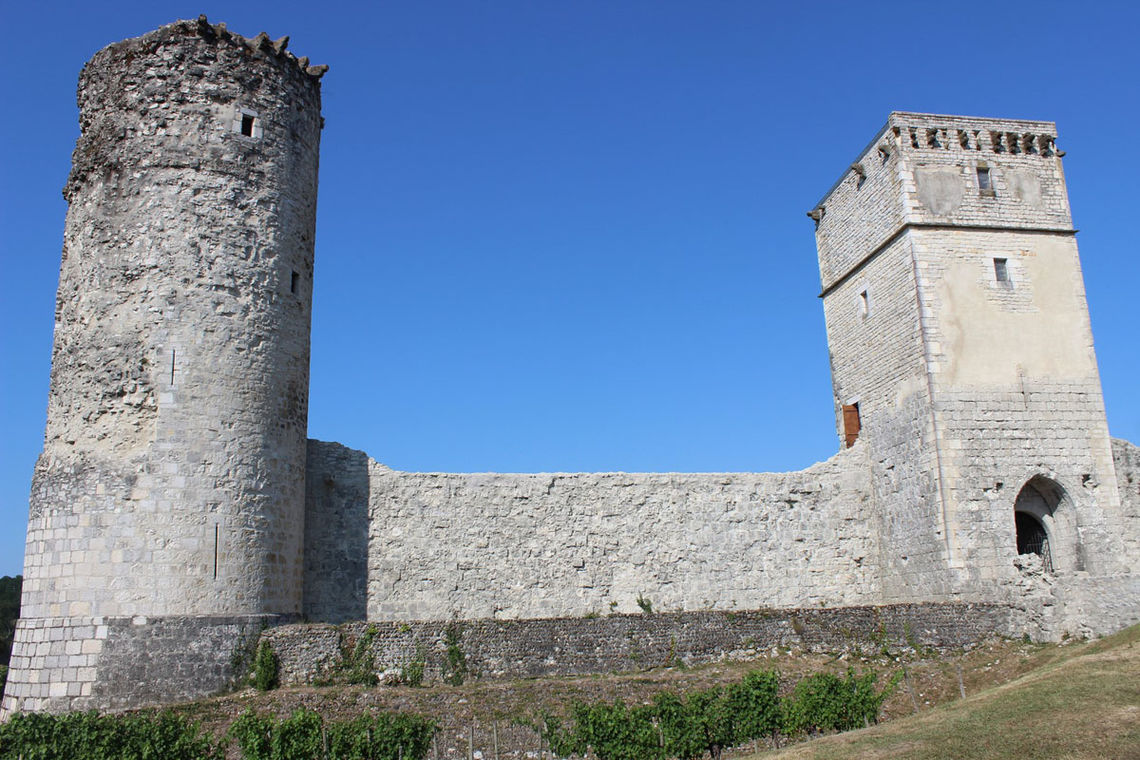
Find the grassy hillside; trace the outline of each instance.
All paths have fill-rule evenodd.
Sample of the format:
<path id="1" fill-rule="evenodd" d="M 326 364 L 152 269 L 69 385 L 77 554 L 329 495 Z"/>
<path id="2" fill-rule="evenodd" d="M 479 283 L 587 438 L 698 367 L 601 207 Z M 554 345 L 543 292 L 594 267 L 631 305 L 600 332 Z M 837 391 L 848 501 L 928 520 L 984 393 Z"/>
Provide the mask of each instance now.
<path id="1" fill-rule="evenodd" d="M 969 760 L 973 758 L 1110 758 L 1119 759 L 1140 758 L 1140 626 L 1133 627 L 1106 639 L 1070 648 L 1062 657 L 1007 683 L 937 708 L 860 731 L 820 738 L 780 751 L 752 755 L 755 760 L 870 758 L 921 758 L 925 760 Z"/>
<path id="2" fill-rule="evenodd" d="M 738 681 L 746 670 L 778 668 L 786 692 L 799 677 L 816 672 L 876 671 L 882 684 L 896 673 L 906 674 L 883 709 L 883 722 L 875 729 L 795 745 L 793 752 L 823 753 L 818 757 L 1079 757 L 1140 758 L 1128 745 L 1140 746 L 1140 676 L 1138 672 L 1139 628 L 1099 642 L 1070 641 L 1046 645 L 1015 641 L 992 641 L 963 652 L 883 651 L 829 655 L 767 649 L 746 662 L 727 661 L 693 668 L 663 667 L 636 673 L 510 681 L 475 680 L 456 687 L 435 682 L 420 688 L 344 686 L 291 688 L 267 692 L 245 691 L 180 706 L 178 710 L 220 736 L 247 707 L 283 717 L 300 707 L 319 712 L 327 720 L 338 720 L 377 710 L 408 711 L 432 717 L 441 723 L 436 749 L 441 760 L 462 760 L 471 751 L 480 751 L 487 760 L 521 760 L 538 757 L 539 737 L 530 724 L 543 710 L 565 715 L 573 700 L 596 701 L 621 697 L 629 705 L 645 704 L 663 689 L 685 691 Z M 1016 694 L 1022 683 L 1039 683 L 1038 691 L 1006 700 L 1001 694 Z M 763 744 L 726 753 L 726 757 L 742 758 L 764 748 Z M 905 732 L 922 727 L 929 732 L 926 738 L 907 739 Z M 1068 751 L 1068 745 L 1093 749 L 1086 753 Z M 1070 737 L 1058 745 L 1050 733 Z M 1005 734 L 989 735 L 1001 725 L 1007 726 Z M 959 712 L 975 705 L 982 712 Z"/>
<path id="3" fill-rule="evenodd" d="M 434 760 L 461 760 L 472 756 L 495 760 L 531 760 L 553 758 L 535 730 L 538 717 L 547 712 L 565 716 L 574 700 L 596 703 L 621 698 L 630 708 L 651 703 L 664 690 L 688 692 L 737 681 L 748 670 L 778 670 L 780 694 L 791 692 L 797 680 L 814 673 L 872 672 L 899 685 L 884 707 L 878 727 L 802 741 L 781 751 L 759 752 L 773 745 L 765 729 L 749 745 L 724 752 L 724 760 L 782 760 L 786 758 L 1040 758 L 1140 758 L 1140 629 L 1139 625 L 1102 641 L 1043 645 L 1020 641 L 992 641 L 965 651 L 888 650 L 823 655 L 775 649 L 752 652 L 746 661 L 726 661 L 699 667 L 661 667 L 637 673 L 508 681 L 477 680 L 458 685 L 436 681 L 424 687 L 329 686 L 241 692 L 177 706 L 176 713 L 202 724 L 206 733 L 222 739 L 234 723 L 263 720 L 240 716 L 248 710 L 282 719 L 301 708 L 318 713 L 326 724 L 380 711 L 417 713 L 435 720 L 440 728 L 427 756 Z M 645 734 L 623 735 L 616 750 L 611 729 L 620 724 L 587 718 L 613 751 L 644 745 Z M 240 754 L 236 744 L 230 744 L 225 757 L 236 760 Z M 307 716 L 318 723 L 308 737 L 323 737 L 317 717 Z M 36 747 L 55 739 L 34 738 Z M 269 729 L 259 728 L 253 733 L 262 738 Z M 150 711 L 138 711 L 144 724 Z"/>

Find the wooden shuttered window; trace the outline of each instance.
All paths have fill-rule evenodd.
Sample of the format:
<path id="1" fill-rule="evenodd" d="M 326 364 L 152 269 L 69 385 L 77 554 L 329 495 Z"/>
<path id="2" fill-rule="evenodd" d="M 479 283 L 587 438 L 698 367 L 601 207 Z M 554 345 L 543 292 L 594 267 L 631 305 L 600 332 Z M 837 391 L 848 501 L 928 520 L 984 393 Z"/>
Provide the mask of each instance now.
<path id="1" fill-rule="evenodd" d="M 858 438 L 861 426 L 859 408 L 859 404 L 843 405 L 843 422 L 845 443 L 846 447 L 850 448 Z"/>

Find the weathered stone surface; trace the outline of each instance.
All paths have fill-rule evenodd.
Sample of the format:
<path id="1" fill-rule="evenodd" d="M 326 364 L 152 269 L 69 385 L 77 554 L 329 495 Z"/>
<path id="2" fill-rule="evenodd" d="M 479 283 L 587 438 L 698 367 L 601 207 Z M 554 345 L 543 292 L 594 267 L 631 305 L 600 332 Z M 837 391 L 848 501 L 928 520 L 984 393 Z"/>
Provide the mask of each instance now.
<path id="1" fill-rule="evenodd" d="M 528 677 L 589 674 L 634 670 L 677 663 L 691 665 L 729 657 L 752 657 L 776 647 L 829 652 L 915 646 L 947 648 L 966 646 L 996 635 L 1007 635 L 1015 624 L 1009 607 L 999 604 L 920 604 L 870 607 L 747 610 L 605 615 L 594 617 L 506 620 L 353 623 L 344 625 L 290 625 L 267 630 L 261 638 L 270 643 L 279 659 L 283 684 L 309 684 L 327 677 L 367 629 L 371 629 L 375 672 L 396 671 L 417 660 L 424 662 L 426 678 L 435 680 L 446 669 L 448 644 L 459 647 L 470 675 L 482 677 Z"/>
<path id="2" fill-rule="evenodd" d="M 103 49 L 83 68 L 78 89 L 81 130 L 64 194 L 69 203 L 60 276 L 47 427 L 32 489 L 20 631 L 15 642 L 16 663 L 30 662 L 27 635 L 43 621 L 64 620 L 51 631 L 75 631 L 72 620 L 184 616 L 299 615 L 301 607 L 310 314 L 320 114 L 319 83 L 285 50 L 253 48 L 241 37 L 201 20 L 174 24 Z M 3 709 L 59 709 L 93 680 L 42 658 L 28 676 L 14 667 Z M 33 677 L 56 691 L 50 704 L 13 695 Z M 111 671 L 92 661 L 83 672 L 106 684 Z M 162 696 L 143 687 L 131 687 L 129 694 Z"/>
<path id="3" fill-rule="evenodd" d="M 1140 618 L 1140 596 L 1135 590 L 1138 530 L 1121 499 L 1105 415 L 1081 273 L 1054 127 L 1051 123 L 893 112 L 884 128 L 859 159 L 866 176 L 848 172 L 824 198 L 817 232 L 839 437 L 844 438 L 843 406 L 857 406 L 869 459 L 883 601 L 965 598 L 1004 599 L 1025 609 L 1035 635 L 1105 632 Z M 1018 557 L 1014 514 L 1032 502 L 1047 535 L 1048 563 L 1038 573 Z M 1100 604 L 1097 586 L 1119 593 L 1111 604 Z"/>
<path id="4" fill-rule="evenodd" d="M 291 622 L 286 616 L 205 616 L 52 618 L 20 618 L 16 640 L 22 644 L 13 653 L 4 698 L 10 710 L 55 712 L 88 709 L 119 709 L 198 698 L 230 689 L 244 673 L 243 669 L 263 627 Z"/>
<path id="5" fill-rule="evenodd" d="M 472 670 L 489 676 L 582 673 L 713 658 L 773 645 L 836 649 L 889 636 L 928 645 L 960 645 L 996 633 L 1045 638 L 1107 632 L 1140 618 L 1140 452 L 1109 437 L 1055 129 L 1051 123 L 897 113 L 809 215 L 815 221 L 840 441 L 856 445 L 806 470 L 791 473 L 647 474 L 614 473 L 463 474 L 395 472 L 349 448 L 305 439 L 321 77 L 327 69 L 286 52 L 287 38 L 244 38 L 202 18 L 109 46 L 87 63 L 79 87 L 81 133 L 70 174 L 45 446 L 33 479 L 21 618 L 1 711 L 123 707 L 200 696 L 229 684 L 235 657 L 262 624 L 308 620 L 347 624 L 280 627 L 265 633 L 284 660 L 287 679 L 309 682 L 334 666 L 344 646 L 373 621 L 377 667 L 391 679 L 413 658 L 440 658 L 451 643 L 462 647 Z"/>
<path id="6" fill-rule="evenodd" d="M 1140 555 L 1140 447 L 1122 439 L 1113 439 L 1112 444 L 1114 461 L 1125 529 L 1124 538 L 1126 549 L 1125 556 L 1135 561 Z"/>
<path id="7" fill-rule="evenodd" d="M 453 618 L 519 618 L 638 611 L 637 598 L 644 597 L 659 611 L 689 609 L 746 609 L 859 603 L 877 596 L 876 549 L 869 508 L 864 451 L 860 446 L 801 472 L 756 474 L 457 474 L 396 472 L 334 444 L 310 442 L 308 520 L 323 537 L 328 525 L 340 537 L 307 547 L 306 564 L 320 600 L 307 598 L 306 613 L 330 620 L 352 619 L 335 611 L 366 606 L 368 620 L 445 620 Z M 367 567 L 346 561 L 363 533 L 368 536 Z M 339 577 L 324 569 L 340 567 Z"/>

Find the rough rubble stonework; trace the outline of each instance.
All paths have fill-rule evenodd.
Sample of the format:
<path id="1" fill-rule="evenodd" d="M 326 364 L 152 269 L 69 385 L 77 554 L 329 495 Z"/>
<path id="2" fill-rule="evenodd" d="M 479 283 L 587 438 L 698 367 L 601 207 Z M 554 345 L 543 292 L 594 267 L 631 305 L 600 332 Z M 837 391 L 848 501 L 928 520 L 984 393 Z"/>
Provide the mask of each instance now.
<path id="1" fill-rule="evenodd" d="M 161 647 L 176 618 L 197 629 L 208 619 L 218 631 L 204 661 L 233 649 L 236 632 L 267 616 L 299 617 L 302 601 L 302 559 L 310 320 L 320 115 L 319 73 L 265 37 L 246 40 L 204 20 L 178 23 L 100 50 L 82 70 L 78 90 L 81 130 L 64 194 L 69 202 L 61 264 L 46 435 L 32 486 L 21 615 L 3 709 L 64 709 L 183 697 L 215 690 L 224 683 L 210 667 L 186 672 L 186 644 Z M 111 700 L 100 696 L 121 675 L 110 652 L 122 648 L 124 631 L 143 643 L 155 671 L 185 674 L 154 695 L 133 687 Z"/>
<path id="2" fill-rule="evenodd" d="M 1003 604 L 928 604 L 740 611 L 698 611 L 508 620 L 484 619 L 460 622 L 431 621 L 288 625 L 268 629 L 263 636 L 279 656 L 281 682 L 292 686 L 327 680 L 344 661 L 344 652 L 368 633 L 377 670 L 395 675 L 410 662 L 423 662 L 426 680 L 439 679 L 448 666 L 447 647 L 453 642 L 463 653 L 468 671 L 484 677 L 514 678 L 620 672 L 681 663 L 692 665 L 727 657 L 751 659 L 776 647 L 822 652 L 879 651 L 883 646 L 953 648 L 972 645 L 1009 626 L 1011 609 Z"/>
<path id="3" fill-rule="evenodd" d="M 288 53 L 287 39 L 243 38 L 202 17 L 100 50 L 79 76 L 80 132 L 70 177 L 45 444 L 32 487 L 22 608 L 1 712 L 129 707 L 208 695 L 232 683 L 234 656 L 263 636 L 280 649 L 289 679 L 317 678 L 366 620 L 377 624 L 376 662 L 390 668 L 443 646 L 450 624 L 483 672 L 502 675 L 593 672 L 784 645 L 839 648 L 882 635 L 950 647 L 998 633 L 1043 638 L 1108 632 L 1140 618 L 1140 449 L 1109 436 L 1055 128 L 1052 123 L 897 113 L 810 213 L 815 222 L 841 453 L 798 473 L 654 473 L 449 474 L 396 472 L 341 444 L 305 440 L 322 67 Z"/>
<path id="4" fill-rule="evenodd" d="M 768 606 L 855 605 L 875 596 L 878 588 L 864 448 L 859 446 L 805 470 L 788 473 L 651 473 L 459 474 L 395 472 L 340 445 L 310 441 L 306 523 L 340 539 L 315 543 L 306 548 L 306 618 L 339 622 L 366 617 L 371 620 L 447 620 L 453 618 L 535 618 L 638 611 L 637 597 L 647 598 L 656 610 L 753 609 Z M 346 564 L 352 554 L 368 563 Z M 368 543 L 367 555 L 359 553 L 364 535 Z"/>

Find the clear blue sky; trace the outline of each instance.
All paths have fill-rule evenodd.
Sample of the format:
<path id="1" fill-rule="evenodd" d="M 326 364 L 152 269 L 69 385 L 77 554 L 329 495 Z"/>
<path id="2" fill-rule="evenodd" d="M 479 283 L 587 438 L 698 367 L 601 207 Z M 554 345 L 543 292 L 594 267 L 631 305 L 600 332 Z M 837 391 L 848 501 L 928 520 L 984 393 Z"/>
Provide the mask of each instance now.
<path id="1" fill-rule="evenodd" d="M 137 2 L 29 3 L 0 0 L 5 37 L 5 117 L 0 120 L 0 254 L 4 277 L 0 313 L 0 575 L 20 572 L 32 464 L 41 449 L 65 203 L 60 196 L 78 129 L 74 95 L 77 72 L 97 48 L 203 12 L 242 34 L 291 35 L 290 50 L 332 67 L 325 79 L 309 430 L 312 437 L 344 442 L 397 469 L 459 471 L 679 471 L 799 469 L 837 449 L 812 224 L 805 215 L 894 109 L 1055 120 L 1059 128 L 1112 433 L 1139 442 L 1136 221 L 1140 200 L 1140 60 L 1136 3 L 1017 3 L 506 2 L 302 3 Z"/>

